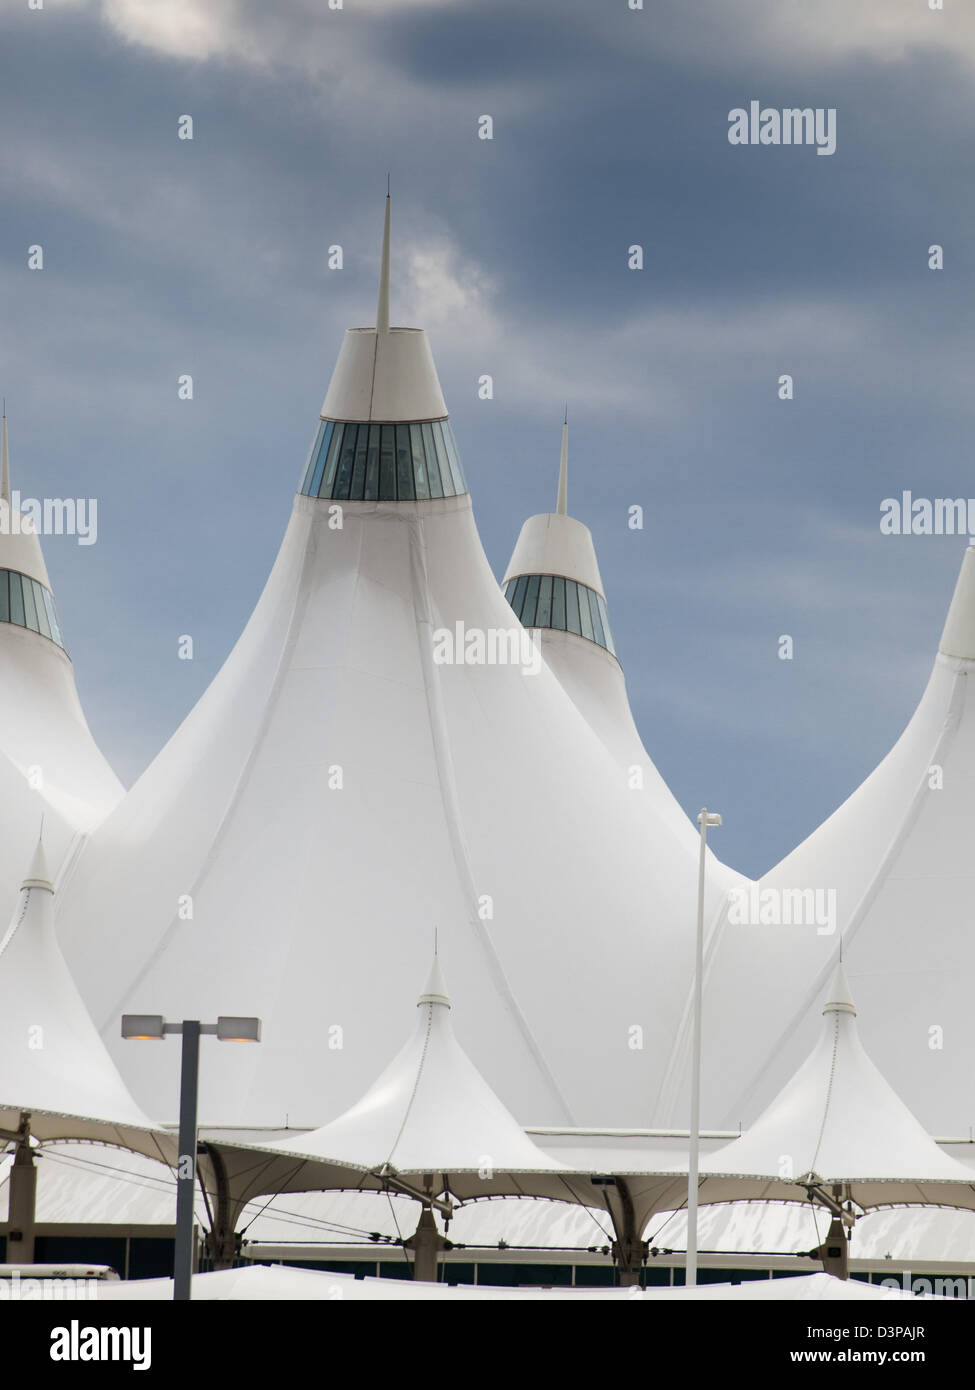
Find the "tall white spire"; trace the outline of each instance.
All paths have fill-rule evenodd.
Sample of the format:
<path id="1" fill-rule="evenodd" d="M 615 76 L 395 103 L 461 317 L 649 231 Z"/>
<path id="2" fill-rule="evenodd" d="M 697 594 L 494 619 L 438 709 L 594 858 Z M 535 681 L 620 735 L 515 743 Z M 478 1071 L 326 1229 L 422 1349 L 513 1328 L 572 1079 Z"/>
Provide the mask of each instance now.
<path id="1" fill-rule="evenodd" d="M 386 195 L 384 228 L 376 322 L 377 334 L 389 331 L 390 258 L 390 194 Z"/>
<path id="2" fill-rule="evenodd" d="M 557 505 L 557 515 L 567 515 L 567 457 L 568 441 L 567 408 L 566 403 L 562 437 L 560 466 Z"/>
<path id="3" fill-rule="evenodd" d="M 402 327 L 390 328 L 389 296 L 390 286 L 390 198 L 387 193 L 380 275 L 375 327 L 347 330 L 320 414 L 326 420 L 349 422 L 411 422 L 445 420 L 448 413 L 424 330 Z"/>
<path id="4" fill-rule="evenodd" d="M 7 427 L 4 402 L 2 418 L 0 418 L 0 500 L 10 503 L 10 489 L 8 443 Z"/>

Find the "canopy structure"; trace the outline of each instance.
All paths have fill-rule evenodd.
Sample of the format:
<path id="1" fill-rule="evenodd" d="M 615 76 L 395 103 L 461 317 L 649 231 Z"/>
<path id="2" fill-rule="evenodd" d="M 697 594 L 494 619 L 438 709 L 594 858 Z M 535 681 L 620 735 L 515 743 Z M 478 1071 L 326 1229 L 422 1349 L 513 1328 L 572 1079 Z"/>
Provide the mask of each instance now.
<path id="1" fill-rule="evenodd" d="M 698 834 L 673 795 L 643 745 L 630 708 L 623 670 L 612 638 L 605 590 L 590 529 L 567 513 L 568 463 L 568 420 L 563 428 L 556 512 L 529 517 L 523 525 L 502 582 L 504 593 L 523 626 L 538 631 L 543 657 L 565 691 L 605 747 L 618 770 L 619 781 L 629 792 L 635 814 L 646 813 L 652 835 L 656 824 L 664 823 L 687 855 L 697 853 Z M 708 851 L 710 883 L 725 886 L 739 879 Z"/>
<path id="2" fill-rule="evenodd" d="M 450 1021 L 451 1005 L 437 956 L 426 986 L 417 1003 L 418 1016 L 412 1037 L 357 1104 L 322 1128 L 275 1147 L 280 1151 L 312 1159 L 336 1159 L 380 1173 L 417 1175 L 438 1174 L 434 1181 L 447 1183 L 433 1194 L 444 1192 L 463 1200 L 500 1191 L 506 1194 L 522 1190 L 517 1181 L 512 1189 L 511 1174 L 558 1171 L 561 1165 L 542 1152 L 492 1091 L 459 1044 Z"/>
<path id="3" fill-rule="evenodd" d="M 93 741 L 80 704 L 37 531 L 30 516 L 21 513 L 11 489 L 6 415 L 0 422 L 0 800 L 0 921 L 13 909 L 21 873 L 44 815 L 48 848 L 55 866 L 60 866 L 82 834 L 88 833 L 120 800 L 124 790 Z"/>
<path id="4" fill-rule="evenodd" d="M 13 1145 L 14 1157 L 9 1176 L 7 1259 L 30 1263 L 33 1259 L 33 1235 L 36 1189 L 35 1146 L 46 1141 L 74 1139 L 123 1147 L 162 1161 L 173 1161 L 176 1145 L 147 1118 L 132 1099 L 101 1042 L 61 955 L 53 925 L 53 888 L 42 845 L 39 841 L 13 919 L 0 940 L 0 1140 Z"/>
<path id="5" fill-rule="evenodd" d="M 837 966 L 824 1009 L 820 1040 L 800 1069 L 747 1132 L 707 1158 L 700 1168 L 704 1177 L 702 1200 L 708 1200 L 707 1187 L 715 1177 L 720 1184 L 732 1177 L 773 1181 L 766 1195 L 775 1200 L 822 1200 L 829 1209 L 851 1203 L 861 1210 L 894 1205 L 925 1205 L 975 1209 L 975 1171 L 940 1150 L 866 1053 L 859 1037 L 855 1009 L 842 963 Z"/>
<path id="6" fill-rule="evenodd" d="M 759 893 L 742 895 L 747 912 L 726 911 L 709 942 L 705 1002 L 704 1118 L 708 1124 L 746 1126 L 794 1070 L 815 1036 L 817 1004 L 842 951 L 864 1012 L 864 1039 L 898 1093 L 930 1134 L 967 1136 L 974 1119 L 971 1060 L 975 1053 L 975 938 L 969 926 L 975 889 L 975 859 L 969 851 L 975 831 L 975 550 L 967 549 L 927 688 L 906 730 L 883 762 L 826 822 L 761 880 Z M 690 1025 L 686 1021 L 674 1043 L 656 1119 L 663 1124 L 683 1113 L 690 1053 Z M 807 907 L 805 923 L 774 925 L 780 906 L 799 889 Z M 808 921 L 817 893 L 820 907 L 836 908 Z"/>
<path id="7" fill-rule="evenodd" d="M 158 1159 L 162 1156 L 157 1127 L 134 1102 L 103 1044 L 72 979 L 57 942 L 53 920 L 54 892 L 42 844 L 38 842 L 27 876 L 23 880 L 18 907 L 0 941 L 0 1130 L 18 1130 L 22 1113 L 30 1116 L 30 1134 L 37 1140 L 72 1138 L 114 1143 Z"/>
<path id="8" fill-rule="evenodd" d="M 458 1042 L 450 1022 L 451 1004 L 436 955 L 427 984 L 417 1003 L 418 1015 L 412 1037 L 354 1106 L 318 1130 L 260 1145 L 215 1134 L 208 1136 L 209 1166 L 220 1206 L 220 1186 L 227 1188 L 223 1203 L 226 1224 L 220 1235 L 226 1248 L 241 1210 L 255 1195 L 310 1190 L 390 1191 L 415 1197 L 426 1209 L 421 1221 L 435 1269 L 437 1245 L 442 1244 L 428 1210 L 436 1205 L 449 1220 L 454 1203 L 495 1196 L 528 1195 L 577 1200 L 560 1176 L 563 1165 L 536 1146 L 483 1079 Z M 417 1241 L 417 1270 L 423 1241 Z"/>
<path id="9" fill-rule="evenodd" d="M 515 618 L 483 554 L 429 346 L 422 330 L 387 327 L 389 238 L 386 234 L 377 327 L 347 333 L 280 553 L 255 612 L 220 673 L 168 745 L 87 844 L 58 903 L 64 949 L 103 1035 L 141 1103 L 170 1119 L 176 1112 L 174 1067 L 158 1050 L 126 1054 L 116 1036 L 122 1011 L 200 1018 L 222 1010 L 262 1017 L 263 1043 L 243 1058 L 212 1049 L 201 1072 L 201 1119 L 208 1124 L 308 1128 L 349 1109 L 399 1045 L 400 982 L 437 925 L 464 1011 L 463 1042 L 473 1062 L 522 1123 L 645 1124 L 690 977 L 697 892 L 696 847 L 672 814 L 639 808 L 618 763 Z M 709 914 L 721 900 L 722 885 L 708 879 Z"/>

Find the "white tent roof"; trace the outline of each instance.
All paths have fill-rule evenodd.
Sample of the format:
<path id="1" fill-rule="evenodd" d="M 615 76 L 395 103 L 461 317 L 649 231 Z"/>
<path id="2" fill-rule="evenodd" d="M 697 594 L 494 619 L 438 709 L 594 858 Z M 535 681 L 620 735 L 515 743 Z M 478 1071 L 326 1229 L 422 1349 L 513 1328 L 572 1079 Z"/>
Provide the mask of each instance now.
<path id="1" fill-rule="evenodd" d="M 792 1178 L 800 1189 L 805 1178 L 818 1185 L 845 1184 L 860 1207 L 914 1202 L 975 1208 L 975 1173 L 937 1147 L 865 1052 L 859 1038 L 856 1013 L 842 963 L 837 967 L 825 1006 L 819 1042 L 798 1072 L 758 1119 L 742 1136 L 708 1157 L 702 1165 L 702 1173 L 782 1178 L 783 1195 Z"/>
<path id="2" fill-rule="evenodd" d="M 66 955 L 106 1040 L 142 1103 L 168 1119 L 176 1116 L 174 1067 L 155 1049 L 125 1052 L 114 1036 L 123 1010 L 202 1018 L 217 1012 L 255 1014 L 264 1020 L 263 1044 L 253 1050 L 209 1049 L 201 1079 L 201 1118 L 205 1123 L 312 1127 L 352 1106 L 398 1046 L 401 987 L 437 925 L 464 1013 L 461 1037 L 473 1062 L 520 1121 L 538 1123 L 643 1124 L 690 975 L 697 880 L 696 850 L 665 816 L 638 809 L 619 767 L 546 664 L 436 662 L 433 632 L 520 633 L 482 550 L 467 494 L 423 501 L 342 501 L 340 529 L 332 502 L 300 495 L 262 599 L 223 669 L 169 744 L 87 845 L 58 906 Z M 430 413 L 421 391 L 396 405 L 406 419 Z M 368 1014 L 355 1001 L 368 990 Z M 709 911 L 721 896 L 711 884 Z"/>
<path id="3" fill-rule="evenodd" d="M 31 850 L 42 815 L 46 816 L 46 840 L 52 863 L 58 868 L 75 845 L 78 834 L 89 832 L 120 799 L 124 791 L 92 739 L 78 698 L 71 659 L 57 642 L 16 622 L 0 620 L 0 921 L 13 909 L 22 870 Z M 37 533 L 28 525 L 8 516 L 8 525 L 0 528 L 0 570 L 30 577 L 50 593 L 50 582 Z M 2 477 L 10 487 L 6 418 L 2 422 Z M 0 574 L 6 599 L 7 575 Z"/>
<path id="4" fill-rule="evenodd" d="M 966 1136 L 974 1120 L 970 1059 L 975 1053 L 975 939 L 969 925 L 975 890 L 975 688 L 975 550 L 967 549 L 927 689 L 906 730 L 882 763 L 834 814 L 761 881 L 761 890 L 808 889 L 835 893 L 836 931 L 820 934 L 815 926 L 735 925 L 726 918 L 709 942 L 705 1006 L 705 1067 L 703 1115 L 708 1125 L 747 1126 L 800 1062 L 816 1036 L 818 1003 L 836 964 L 840 943 L 862 1012 L 865 1043 L 896 1090 L 929 1133 Z M 655 1119 L 662 1124 L 683 1113 L 691 1033 L 687 1025 L 675 1041 L 663 1103 Z"/>
<path id="5" fill-rule="evenodd" d="M 436 956 L 427 984 L 418 1001 L 416 1025 L 412 1037 L 358 1103 L 326 1126 L 274 1147 L 281 1152 L 342 1161 L 372 1169 L 388 1168 L 400 1173 L 504 1171 L 555 1171 L 561 1166 L 533 1143 L 474 1067 L 454 1035 L 450 1017 L 451 1005 Z"/>
<path id="6" fill-rule="evenodd" d="M 61 955 L 53 925 L 53 888 L 40 842 L 22 887 L 18 909 L 0 941 L 0 1128 L 16 1131 L 22 1111 L 31 1113 L 31 1133 L 38 1139 L 69 1137 L 119 1143 L 156 1157 L 163 1153 L 151 1131 L 157 1128 L 132 1100 L 96 1031 Z"/>
<path id="7" fill-rule="evenodd" d="M 543 657 L 580 713 L 607 749 L 630 796 L 634 811 L 646 813 L 652 825 L 663 821 L 688 853 L 697 853 L 698 833 L 676 800 L 644 746 L 631 712 L 623 670 L 618 655 L 586 637 L 549 625 L 538 630 Z M 568 463 L 568 422 L 563 425 L 557 512 L 529 517 L 524 523 L 504 575 L 502 586 L 523 575 L 560 576 L 585 585 L 607 599 L 590 529 L 565 512 Z M 708 849 L 709 879 L 715 887 L 740 881 L 740 876 L 727 869 Z M 639 768 L 643 786 L 636 785 L 634 773 Z"/>

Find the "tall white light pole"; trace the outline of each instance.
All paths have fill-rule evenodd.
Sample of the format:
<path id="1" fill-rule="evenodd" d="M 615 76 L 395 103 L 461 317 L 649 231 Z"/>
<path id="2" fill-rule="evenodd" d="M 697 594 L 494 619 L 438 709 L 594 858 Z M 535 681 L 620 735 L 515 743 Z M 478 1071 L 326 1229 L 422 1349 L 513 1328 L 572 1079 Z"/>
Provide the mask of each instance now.
<path id="1" fill-rule="evenodd" d="M 688 1287 L 697 1284 L 698 1241 L 698 1185 L 699 1175 L 702 1006 L 705 879 L 707 828 L 722 826 L 721 815 L 702 809 L 696 819 L 700 830 L 700 844 L 694 992 L 693 1045 L 690 1136 L 687 1209 L 687 1229 L 685 1283 Z"/>

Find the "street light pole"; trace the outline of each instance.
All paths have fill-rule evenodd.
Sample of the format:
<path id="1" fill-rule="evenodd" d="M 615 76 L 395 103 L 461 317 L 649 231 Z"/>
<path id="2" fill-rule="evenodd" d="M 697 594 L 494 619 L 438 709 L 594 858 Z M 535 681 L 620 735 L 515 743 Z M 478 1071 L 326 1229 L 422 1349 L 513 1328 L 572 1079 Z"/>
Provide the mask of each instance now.
<path id="1" fill-rule="evenodd" d="M 219 1041 L 261 1041 L 261 1022 L 255 1017 L 219 1016 L 215 1024 L 202 1023 L 198 1020 L 185 1020 L 180 1023 L 167 1023 L 161 1015 L 123 1015 L 121 1022 L 122 1037 L 126 1039 L 161 1040 L 172 1033 L 182 1037 L 177 1178 L 177 1213 L 174 1270 L 174 1301 L 190 1300 L 193 1262 L 193 1231 L 197 1158 L 199 1048 L 201 1035 L 215 1035 Z"/>
<path id="2" fill-rule="evenodd" d="M 190 1300 L 193 1259 L 193 1233 L 197 1152 L 197 1130 L 200 1022 L 196 1020 L 185 1020 L 182 1024 L 179 1134 L 177 1176 L 177 1204 L 174 1273 L 174 1301 Z"/>
<path id="3" fill-rule="evenodd" d="M 707 827 L 721 827 L 722 820 L 719 814 L 702 809 L 696 819 L 700 829 L 700 842 L 696 942 L 694 977 L 693 1046 L 691 1089 L 691 1108 L 687 1211 L 687 1226 L 685 1286 L 695 1286 L 697 1282 L 698 1244 L 698 1196 L 700 1141 L 700 1098 L 701 1076 L 704 913 Z"/>

